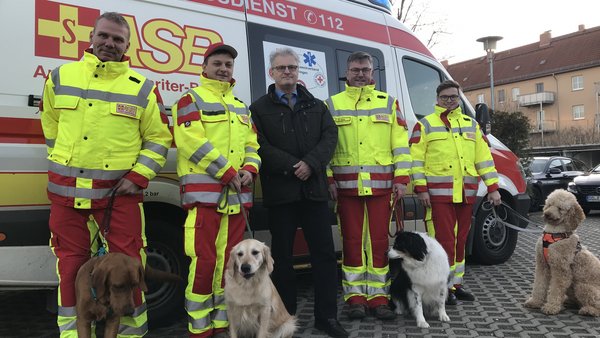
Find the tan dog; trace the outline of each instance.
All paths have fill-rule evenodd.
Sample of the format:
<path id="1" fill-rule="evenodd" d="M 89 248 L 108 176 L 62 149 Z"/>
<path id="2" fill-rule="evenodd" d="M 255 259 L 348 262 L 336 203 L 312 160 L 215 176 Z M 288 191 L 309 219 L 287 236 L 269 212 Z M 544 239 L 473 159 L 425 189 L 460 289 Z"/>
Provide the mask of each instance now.
<path id="1" fill-rule="evenodd" d="M 105 320 L 104 338 L 117 337 L 120 317 L 133 313 L 135 307 L 133 299 L 133 292 L 137 288 L 147 292 L 147 288 L 144 278 L 144 269 L 140 261 L 121 253 L 109 253 L 103 256 L 91 258 L 80 268 L 76 277 L 76 293 L 77 333 L 80 338 L 91 337 L 91 322 Z"/>
<path id="2" fill-rule="evenodd" d="M 251 239 L 246 239 L 232 248 L 225 275 L 225 298 L 228 316 L 230 337 L 235 338 L 242 336 L 250 336 L 258 338 L 291 338 L 296 330 L 296 319 L 288 313 L 280 297 L 269 276 L 273 269 L 273 260 L 270 254 L 270 249 L 264 243 Z"/>
<path id="3" fill-rule="evenodd" d="M 536 261 L 535 276 L 532 294 L 524 305 L 530 308 L 539 308 L 545 314 L 556 314 L 560 312 L 566 300 L 580 307 L 579 314 L 583 315 L 600 316 L 600 261 L 588 250 L 579 243 L 579 236 L 574 232 L 585 218 L 584 213 L 573 194 L 562 189 L 557 189 L 547 197 L 543 211 L 544 219 L 546 223 L 543 237 L 539 239 L 536 245 Z"/>

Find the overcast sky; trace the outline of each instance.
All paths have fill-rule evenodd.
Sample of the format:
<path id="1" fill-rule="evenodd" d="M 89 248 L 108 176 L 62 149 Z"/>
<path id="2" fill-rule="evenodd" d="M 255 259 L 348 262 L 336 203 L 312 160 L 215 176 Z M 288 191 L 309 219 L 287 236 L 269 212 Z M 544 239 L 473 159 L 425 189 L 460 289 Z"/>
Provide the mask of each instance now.
<path id="1" fill-rule="evenodd" d="M 422 22 L 432 22 L 448 33 L 439 36 L 437 45 L 432 48 L 434 56 L 440 60 L 448 59 L 450 64 L 479 57 L 485 55 L 482 43 L 476 41 L 479 37 L 490 36 L 503 36 L 502 40 L 497 43 L 497 52 L 540 41 L 538 36 L 549 29 L 553 38 L 577 31 L 579 23 L 588 28 L 600 26 L 600 0 L 502 0 L 498 1 L 478 0 L 457 0 L 453 1 L 433 0 L 415 0 L 415 8 L 421 8 L 427 6 Z M 420 39 L 425 43 L 429 36 L 429 31 L 416 31 Z M 396 0 L 396 7 L 401 1 Z"/>

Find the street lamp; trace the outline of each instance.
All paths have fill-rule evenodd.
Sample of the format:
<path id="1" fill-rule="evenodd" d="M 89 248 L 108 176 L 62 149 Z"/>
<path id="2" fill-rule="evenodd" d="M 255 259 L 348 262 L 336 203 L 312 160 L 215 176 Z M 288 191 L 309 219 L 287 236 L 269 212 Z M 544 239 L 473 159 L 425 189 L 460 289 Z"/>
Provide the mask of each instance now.
<path id="1" fill-rule="evenodd" d="M 482 42 L 484 46 L 484 50 L 487 52 L 487 56 L 490 67 L 490 78 L 491 100 L 491 111 L 495 111 L 494 87 L 493 63 L 494 51 L 496 48 L 496 42 L 504 38 L 500 36 L 486 36 L 488 37 L 483 37 L 476 40 L 478 42 Z"/>

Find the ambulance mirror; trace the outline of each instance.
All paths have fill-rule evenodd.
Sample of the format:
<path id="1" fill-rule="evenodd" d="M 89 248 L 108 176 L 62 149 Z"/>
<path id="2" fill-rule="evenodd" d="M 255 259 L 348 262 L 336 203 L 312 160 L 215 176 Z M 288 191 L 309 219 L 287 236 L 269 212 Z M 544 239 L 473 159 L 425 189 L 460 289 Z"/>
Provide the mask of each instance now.
<path id="1" fill-rule="evenodd" d="M 483 133 L 487 135 L 491 132 L 491 120 L 489 111 L 488 106 L 484 103 L 480 103 L 476 104 L 476 119 L 479 124 L 481 129 Z"/>

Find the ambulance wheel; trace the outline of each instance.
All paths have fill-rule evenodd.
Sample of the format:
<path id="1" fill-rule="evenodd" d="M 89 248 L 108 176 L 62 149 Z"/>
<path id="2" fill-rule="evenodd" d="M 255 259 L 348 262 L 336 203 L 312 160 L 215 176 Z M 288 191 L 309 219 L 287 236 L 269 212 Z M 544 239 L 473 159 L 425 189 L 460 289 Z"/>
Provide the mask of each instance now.
<path id="1" fill-rule="evenodd" d="M 485 210 L 480 207 L 477 214 L 475 223 L 472 225 L 475 227 L 474 231 L 472 256 L 478 263 L 486 265 L 492 265 L 504 263 L 511 257 L 516 247 L 518 236 L 518 232 L 508 228 L 501 224 L 496 222 L 491 210 Z M 515 220 L 509 220 L 510 223 L 515 224 Z"/>
<path id="2" fill-rule="evenodd" d="M 148 243 L 147 250 L 147 264 L 156 269 L 170 272 L 180 276 L 182 280 L 180 283 L 146 280 L 148 289 L 145 295 L 148 308 L 148 318 L 150 327 L 158 327 L 171 324 L 174 320 L 179 319 L 184 315 L 183 304 L 184 306 L 184 295 L 189 265 L 188 260 L 184 253 L 183 246 L 183 232 L 181 227 L 156 217 L 150 217 L 146 216 L 146 224 Z"/>

